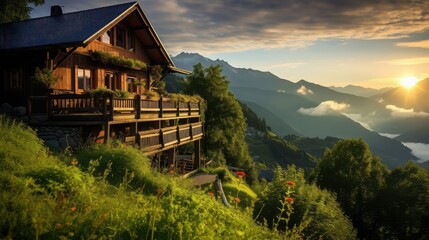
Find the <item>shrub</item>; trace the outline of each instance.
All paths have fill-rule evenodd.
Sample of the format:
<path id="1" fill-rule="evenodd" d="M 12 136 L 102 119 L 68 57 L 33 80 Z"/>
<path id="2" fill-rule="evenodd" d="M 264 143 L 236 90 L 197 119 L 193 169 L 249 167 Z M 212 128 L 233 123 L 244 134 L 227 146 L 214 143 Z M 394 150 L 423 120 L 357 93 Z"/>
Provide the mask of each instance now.
<path id="1" fill-rule="evenodd" d="M 265 194 L 256 202 L 253 214 L 257 221 L 262 222 L 266 221 L 271 229 L 279 212 L 280 204 L 279 199 L 283 199 L 288 189 L 288 181 L 296 182 L 295 191 L 291 196 L 294 200 L 294 210 L 292 215 L 288 224 L 288 230 L 294 227 L 304 223 L 306 227 L 302 231 L 303 236 L 307 239 L 356 239 L 356 233 L 353 228 L 351 221 L 345 216 L 334 196 L 327 191 L 319 189 L 316 185 L 306 183 L 303 170 L 298 170 L 293 166 L 289 166 L 285 172 L 279 166 L 275 173 L 275 179 L 268 186 Z M 278 226 L 278 230 L 286 230 L 286 225 L 282 221 Z"/>
<path id="2" fill-rule="evenodd" d="M 50 69 L 46 67 L 42 69 L 41 69 L 37 67 L 35 69 L 34 80 L 37 82 L 42 84 L 43 85 L 47 88 L 49 88 L 58 82 L 59 78 L 53 74 L 53 70 Z"/>
<path id="3" fill-rule="evenodd" d="M 93 97 L 99 98 L 102 97 L 107 97 L 113 95 L 111 96 L 116 96 L 116 92 L 103 86 L 102 87 L 98 87 L 98 88 L 91 91 L 90 94 Z"/>
<path id="4" fill-rule="evenodd" d="M 127 99 L 130 95 L 130 93 L 129 92 L 124 90 L 116 89 L 115 91 L 116 97 L 123 99 Z"/>

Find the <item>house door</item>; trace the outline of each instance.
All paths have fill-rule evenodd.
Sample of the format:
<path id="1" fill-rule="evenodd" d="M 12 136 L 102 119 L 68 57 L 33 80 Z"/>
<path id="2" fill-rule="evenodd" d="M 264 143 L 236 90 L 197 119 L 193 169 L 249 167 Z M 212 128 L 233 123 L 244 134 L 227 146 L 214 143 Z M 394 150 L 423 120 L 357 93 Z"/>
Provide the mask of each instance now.
<path id="1" fill-rule="evenodd" d="M 119 75 L 114 73 L 108 72 L 106 72 L 105 77 L 105 84 L 106 88 L 113 90 L 120 89 L 121 89 L 121 84 L 120 80 Z"/>

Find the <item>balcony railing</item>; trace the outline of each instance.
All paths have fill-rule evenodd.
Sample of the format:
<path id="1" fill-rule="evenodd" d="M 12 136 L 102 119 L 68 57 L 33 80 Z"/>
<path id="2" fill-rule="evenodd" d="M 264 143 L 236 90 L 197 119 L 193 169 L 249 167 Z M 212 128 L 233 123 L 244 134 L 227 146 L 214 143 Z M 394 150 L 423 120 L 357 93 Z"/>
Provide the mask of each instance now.
<path id="1" fill-rule="evenodd" d="M 169 127 L 153 130 L 141 131 L 137 133 L 138 145 L 142 148 L 149 152 L 156 152 L 156 151 L 166 147 L 180 145 L 185 144 L 197 139 L 201 138 L 203 134 L 202 122 L 187 124 L 176 126 Z"/>
<path id="2" fill-rule="evenodd" d="M 27 111 L 30 119 L 38 113 L 43 113 L 47 115 L 49 120 L 106 120 L 129 119 L 154 118 L 168 118 L 175 117 L 198 116 L 201 114 L 201 103 L 174 101 L 163 98 L 158 100 L 146 99 L 142 99 L 140 95 L 130 98 L 124 99 L 114 98 L 113 96 L 99 97 L 94 97 L 90 95 L 62 94 L 61 95 L 37 96 L 32 96 L 28 98 Z"/>

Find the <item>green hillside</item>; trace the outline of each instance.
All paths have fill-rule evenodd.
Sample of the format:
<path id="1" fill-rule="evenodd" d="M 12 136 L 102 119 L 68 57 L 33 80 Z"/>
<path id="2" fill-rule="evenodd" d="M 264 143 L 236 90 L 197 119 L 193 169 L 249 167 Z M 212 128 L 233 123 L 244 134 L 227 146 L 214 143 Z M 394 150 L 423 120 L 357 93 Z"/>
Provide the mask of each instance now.
<path id="1" fill-rule="evenodd" d="M 240 208 L 240 202 L 234 207 L 226 208 L 205 191 L 188 187 L 187 181 L 170 174 L 166 175 L 152 171 L 148 159 L 137 149 L 117 143 L 89 146 L 75 152 L 67 151 L 57 156 L 52 154 L 35 135 L 34 131 L 22 124 L 11 121 L 1 116 L 0 121 L 0 160 L 0 184 L 2 189 L 0 196 L 0 238 L 9 239 L 243 239 L 282 239 L 279 234 L 255 223 L 250 215 Z M 239 196 L 244 198 L 249 190 L 242 189 Z M 248 199 L 254 199 L 254 193 Z"/>

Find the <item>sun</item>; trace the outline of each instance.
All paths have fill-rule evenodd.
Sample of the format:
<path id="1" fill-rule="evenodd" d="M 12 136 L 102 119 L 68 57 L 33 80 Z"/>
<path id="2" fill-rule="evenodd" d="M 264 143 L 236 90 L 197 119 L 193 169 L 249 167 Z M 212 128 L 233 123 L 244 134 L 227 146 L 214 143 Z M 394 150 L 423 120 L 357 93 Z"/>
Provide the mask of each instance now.
<path id="1" fill-rule="evenodd" d="M 417 78 L 413 76 L 409 76 L 407 77 L 402 77 L 400 80 L 401 85 L 406 88 L 409 89 L 410 89 L 415 86 L 417 82 Z"/>

